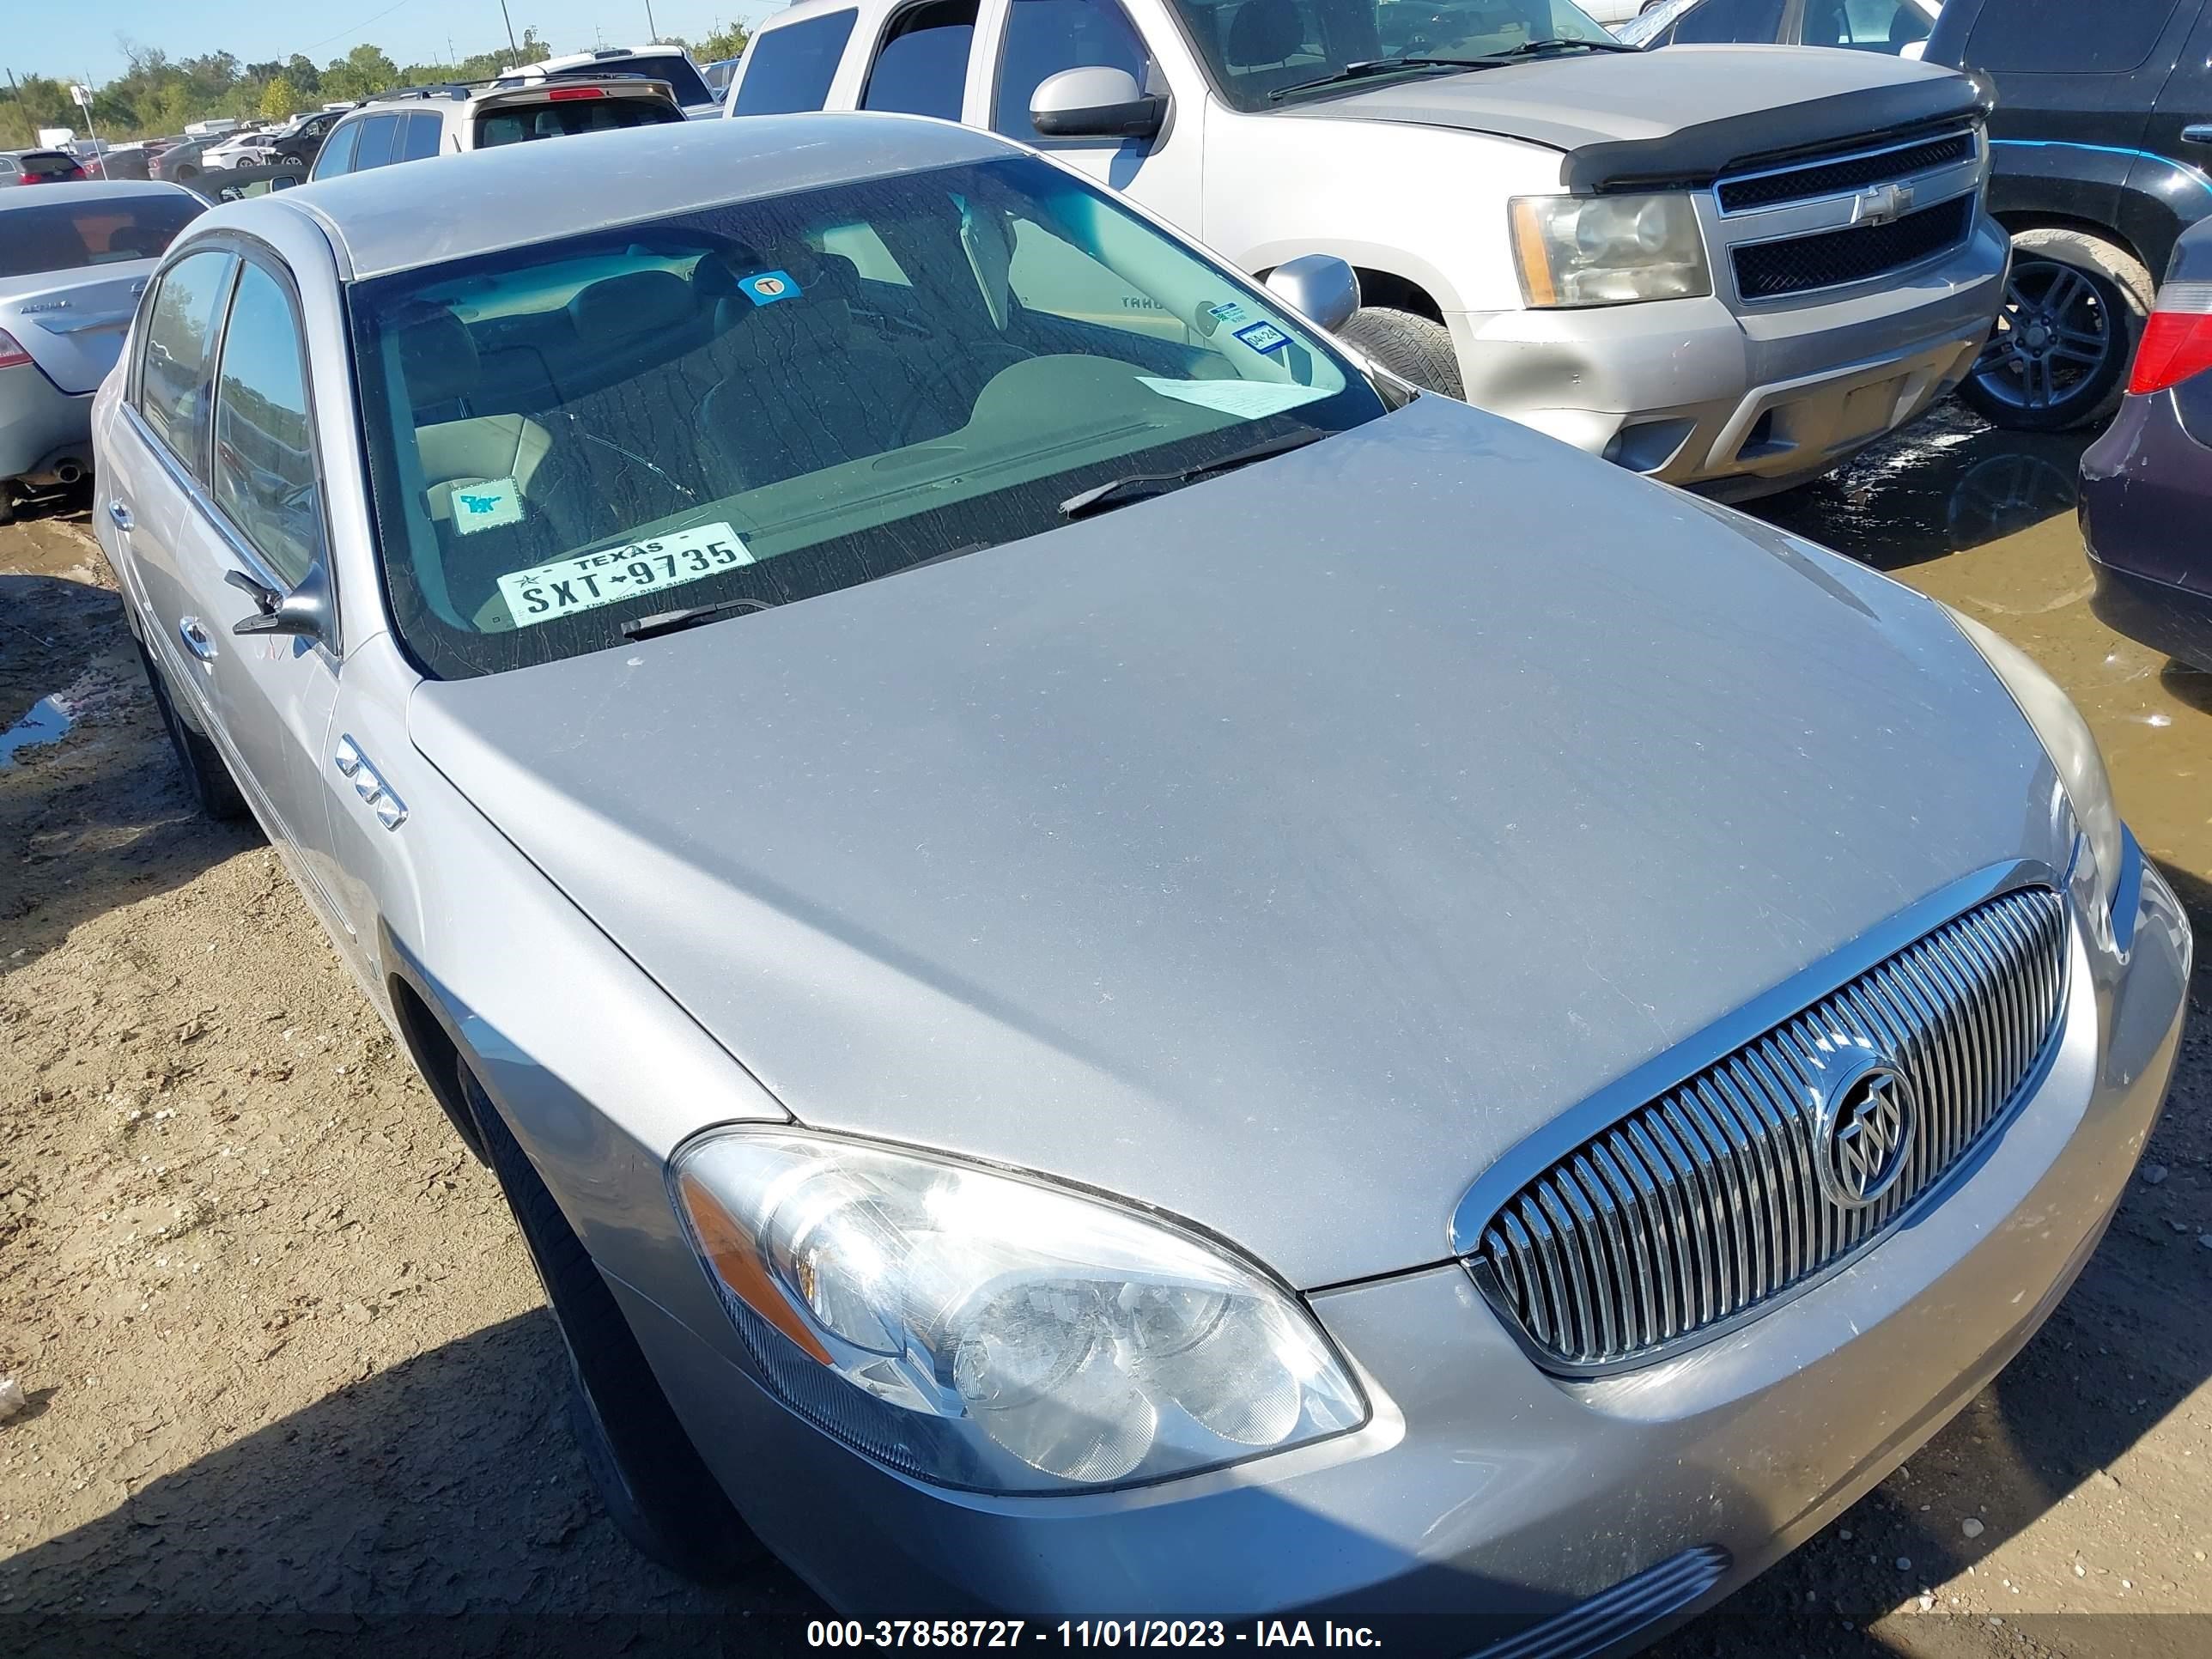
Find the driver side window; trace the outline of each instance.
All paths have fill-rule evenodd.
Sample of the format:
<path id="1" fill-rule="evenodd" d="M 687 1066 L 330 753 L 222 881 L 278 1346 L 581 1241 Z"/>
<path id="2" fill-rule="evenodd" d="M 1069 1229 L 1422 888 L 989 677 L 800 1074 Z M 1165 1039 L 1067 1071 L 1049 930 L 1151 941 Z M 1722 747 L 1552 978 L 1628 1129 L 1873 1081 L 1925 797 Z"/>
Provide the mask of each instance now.
<path id="1" fill-rule="evenodd" d="M 324 554 L 321 507 L 301 337 L 289 296 L 267 270 L 249 260 L 241 272 L 224 337 L 217 383 L 212 487 L 216 503 L 286 586 L 296 586 Z"/>
<path id="2" fill-rule="evenodd" d="M 1029 110 L 1032 94 L 1041 82 L 1062 70 L 1088 66 L 1126 70 L 1141 88 L 1146 85 L 1150 62 L 1142 42 L 1116 0 L 1012 0 L 1007 15 L 994 100 L 993 130 L 1026 143 L 1041 142 Z"/>

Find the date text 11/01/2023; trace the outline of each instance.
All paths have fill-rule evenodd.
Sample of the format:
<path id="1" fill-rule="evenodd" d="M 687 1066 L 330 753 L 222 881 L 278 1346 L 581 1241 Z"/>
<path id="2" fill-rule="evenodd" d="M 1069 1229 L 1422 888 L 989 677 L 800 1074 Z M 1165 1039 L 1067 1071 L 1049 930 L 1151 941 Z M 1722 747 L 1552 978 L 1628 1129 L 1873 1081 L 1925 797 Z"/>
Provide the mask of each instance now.
<path id="1" fill-rule="evenodd" d="M 1251 1620 L 1131 1619 L 1040 1622 L 1000 1619 L 885 1620 L 809 1620 L 806 1644 L 812 1648 L 903 1647 L 1014 1649 L 1041 1644 L 1077 1649 L 1121 1648 L 1303 1648 L 1381 1649 L 1384 1641 L 1372 1626 L 1294 1619 Z"/>

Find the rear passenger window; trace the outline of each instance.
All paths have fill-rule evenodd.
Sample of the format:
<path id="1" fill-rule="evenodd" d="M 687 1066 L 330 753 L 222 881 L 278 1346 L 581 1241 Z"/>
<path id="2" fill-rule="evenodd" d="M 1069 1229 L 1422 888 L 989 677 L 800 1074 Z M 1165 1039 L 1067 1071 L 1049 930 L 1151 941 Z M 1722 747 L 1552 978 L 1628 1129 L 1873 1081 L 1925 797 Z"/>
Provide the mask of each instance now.
<path id="1" fill-rule="evenodd" d="M 398 161 L 414 161 L 431 157 L 438 153 L 442 132 L 442 117 L 435 112 L 421 112 L 411 114 L 406 119 Z"/>
<path id="2" fill-rule="evenodd" d="M 764 32 L 756 40 L 732 106 L 735 115 L 767 114 L 816 111 L 823 107 L 837 66 L 851 33 L 857 13 L 848 9 Z"/>
<path id="3" fill-rule="evenodd" d="M 355 122 L 340 125 L 333 132 L 319 155 L 311 173 L 312 179 L 337 176 L 350 171 L 362 123 Z"/>
<path id="4" fill-rule="evenodd" d="M 1146 52 L 1116 0 L 1013 0 L 1007 15 L 994 102 L 994 127 L 997 131 L 1033 143 L 1040 137 L 1030 112 L 1030 100 L 1038 83 L 1055 73 L 1080 66 L 1125 69 L 1142 88 L 1149 69 Z"/>
<path id="5" fill-rule="evenodd" d="M 138 407 L 149 428 L 197 478 L 206 477 L 211 367 L 220 310 L 236 259 L 229 252 L 214 250 L 187 256 L 163 274 L 150 304 L 140 378 Z"/>
<path id="6" fill-rule="evenodd" d="M 2123 74 L 2143 66 L 2174 13 L 2179 0 L 2144 0 L 2087 8 L 2079 0 L 2011 0 L 2010 3 L 1987 3 L 1975 20 L 1964 51 L 1965 64 L 2000 72 Z"/>
<path id="7" fill-rule="evenodd" d="M 974 0 L 928 0 L 899 13 L 889 27 L 870 72 L 861 104 L 863 109 L 932 116 L 957 120 L 961 114 L 969 53 L 978 9 Z"/>
<path id="8" fill-rule="evenodd" d="M 362 171 L 382 167 L 392 162 L 401 116 L 395 114 L 380 114 L 367 118 L 361 125 L 361 136 L 356 150 L 351 170 Z"/>
<path id="9" fill-rule="evenodd" d="M 321 556 L 323 544 L 320 505 L 299 331 L 289 300 L 281 285 L 265 270 L 249 261 L 242 270 L 224 337 L 217 392 L 212 488 L 217 505 L 287 586 L 296 586 Z"/>
<path id="10" fill-rule="evenodd" d="M 1674 27 L 1669 44 L 1699 44 L 1776 41 L 1779 31 L 1784 0 L 1708 0 L 1691 10 Z"/>

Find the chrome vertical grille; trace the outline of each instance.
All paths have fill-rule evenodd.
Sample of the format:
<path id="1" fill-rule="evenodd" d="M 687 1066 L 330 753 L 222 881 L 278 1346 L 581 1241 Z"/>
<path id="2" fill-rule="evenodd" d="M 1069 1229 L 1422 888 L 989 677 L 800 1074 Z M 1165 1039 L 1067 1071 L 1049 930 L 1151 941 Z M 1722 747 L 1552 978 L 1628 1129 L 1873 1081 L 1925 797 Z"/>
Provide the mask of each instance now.
<path id="1" fill-rule="evenodd" d="M 1547 1363 L 1566 1371 L 1599 1371 L 1653 1357 L 1716 1333 L 1841 1262 L 1881 1236 L 1997 1124 L 2032 1077 L 2057 1031 L 2066 980 L 2066 917 L 2060 895 L 2040 886 L 2008 892 L 1962 915 L 1567 1153 L 1509 1199 L 1486 1223 L 1468 1265 L 1486 1295 Z M 1816 1131 L 1826 1079 L 1838 1055 L 1883 1055 L 1911 1085 L 1918 1125 L 1894 1185 L 1869 1206 L 1851 1208 L 1828 1197 L 1814 1161 L 1828 1154 Z"/>

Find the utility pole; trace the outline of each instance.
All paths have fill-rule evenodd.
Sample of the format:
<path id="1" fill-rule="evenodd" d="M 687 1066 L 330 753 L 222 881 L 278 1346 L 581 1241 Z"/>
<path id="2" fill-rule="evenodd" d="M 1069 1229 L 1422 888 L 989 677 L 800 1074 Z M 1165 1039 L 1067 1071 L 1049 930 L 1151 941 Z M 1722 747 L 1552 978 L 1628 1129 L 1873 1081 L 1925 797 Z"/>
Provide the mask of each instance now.
<path id="1" fill-rule="evenodd" d="M 648 40 L 652 42 L 657 42 L 659 38 L 653 15 L 651 0 L 645 0 L 645 8 L 648 22 Z"/>
<path id="2" fill-rule="evenodd" d="M 510 52 L 519 57 L 519 49 L 516 46 L 509 15 L 506 0 L 500 0 L 501 8 L 510 46 Z"/>

